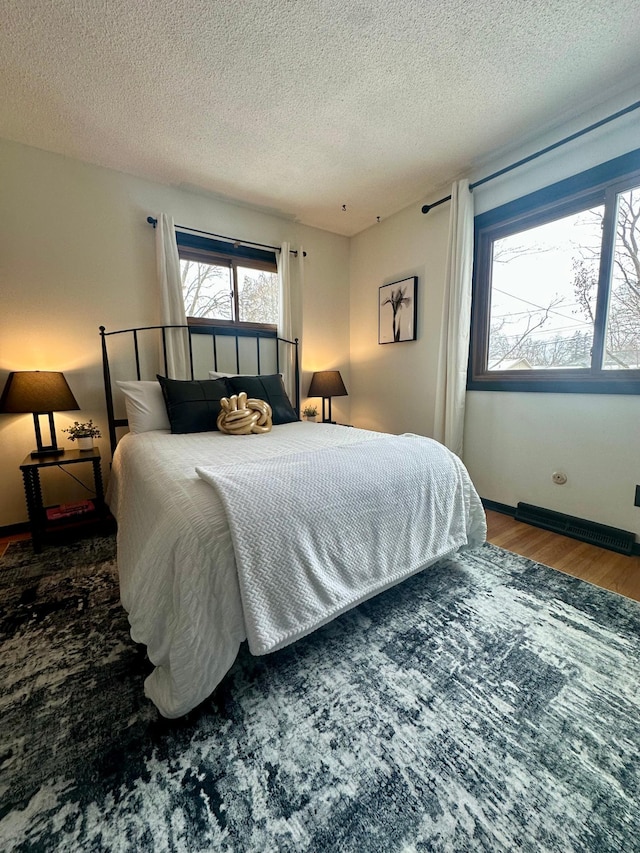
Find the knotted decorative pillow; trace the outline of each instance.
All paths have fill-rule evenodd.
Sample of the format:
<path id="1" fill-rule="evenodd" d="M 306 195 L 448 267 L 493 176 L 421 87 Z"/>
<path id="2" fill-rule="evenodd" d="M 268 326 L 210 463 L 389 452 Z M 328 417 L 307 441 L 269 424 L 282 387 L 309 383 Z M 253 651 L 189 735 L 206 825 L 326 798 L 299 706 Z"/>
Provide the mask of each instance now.
<path id="1" fill-rule="evenodd" d="M 242 392 L 229 398 L 224 397 L 220 401 L 221 411 L 217 418 L 217 427 L 221 432 L 234 435 L 244 435 L 269 432 L 272 428 L 272 410 L 269 404 L 262 400 L 253 398 L 248 398 L 246 392 Z"/>

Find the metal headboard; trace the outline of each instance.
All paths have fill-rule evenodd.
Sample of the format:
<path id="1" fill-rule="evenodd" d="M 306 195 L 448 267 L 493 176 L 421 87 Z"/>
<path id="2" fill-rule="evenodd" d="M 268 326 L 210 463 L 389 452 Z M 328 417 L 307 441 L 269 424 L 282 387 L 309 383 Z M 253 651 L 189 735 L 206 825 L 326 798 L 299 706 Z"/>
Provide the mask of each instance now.
<path id="1" fill-rule="evenodd" d="M 188 343 L 190 376 L 194 379 L 193 335 L 207 335 L 211 337 L 213 370 L 218 370 L 218 338 L 227 338 L 231 337 L 235 339 L 235 368 L 224 367 L 230 373 L 234 368 L 237 373 L 242 373 L 241 364 L 240 339 L 255 340 L 255 362 L 257 366 L 257 373 L 261 374 L 261 340 L 274 341 L 276 372 L 280 372 L 281 352 L 293 352 L 294 366 L 294 397 L 293 404 L 298 417 L 300 416 L 300 391 L 299 338 L 292 341 L 279 337 L 276 330 L 238 327 L 214 323 L 205 325 L 164 325 L 140 327 L 107 332 L 104 326 L 99 327 L 101 339 L 104 386 L 111 448 L 112 454 L 117 444 L 117 429 L 128 426 L 128 420 L 124 418 L 116 418 L 107 340 L 115 335 L 130 335 L 135 359 L 135 377 L 126 377 L 142 380 L 140 349 L 140 333 L 155 331 L 160 333 L 162 347 L 161 352 L 165 376 L 168 369 L 167 340 L 167 329 L 182 329 L 187 336 Z"/>

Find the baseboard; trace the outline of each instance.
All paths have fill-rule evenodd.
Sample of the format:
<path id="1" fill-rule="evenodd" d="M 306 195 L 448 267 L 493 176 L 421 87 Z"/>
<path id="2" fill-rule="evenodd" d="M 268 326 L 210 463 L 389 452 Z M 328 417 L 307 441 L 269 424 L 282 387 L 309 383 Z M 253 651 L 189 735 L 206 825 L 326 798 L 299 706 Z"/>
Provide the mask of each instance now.
<path id="1" fill-rule="evenodd" d="M 516 507 L 481 498 L 483 505 L 486 509 L 510 516 L 519 521 L 603 548 L 627 555 L 640 555 L 640 543 L 635 541 L 635 534 L 630 532 L 577 517 L 519 502 Z"/>
<path id="2" fill-rule="evenodd" d="M 0 539 L 24 533 L 30 531 L 30 523 L 26 521 L 18 523 L 1 527 L 0 528 Z"/>
<path id="3" fill-rule="evenodd" d="M 503 514 L 513 517 L 516 515 L 516 508 L 511 506 L 487 499 L 481 498 L 482 503 L 485 509 L 491 510 Z"/>

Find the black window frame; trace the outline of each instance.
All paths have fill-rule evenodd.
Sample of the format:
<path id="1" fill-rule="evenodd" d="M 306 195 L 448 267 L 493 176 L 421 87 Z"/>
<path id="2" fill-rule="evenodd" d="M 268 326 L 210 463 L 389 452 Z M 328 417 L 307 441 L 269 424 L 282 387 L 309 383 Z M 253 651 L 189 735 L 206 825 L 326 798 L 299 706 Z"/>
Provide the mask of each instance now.
<path id="1" fill-rule="evenodd" d="M 230 243 L 186 232 L 176 231 L 176 240 L 180 259 L 191 260 L 198 262 L 227 267 L 232 271 L 232 280 L 231 301 L 233 318 L 230 320 L 212 317 L 187 317 L 187 324 L 192 326 L 216 324 L 236 328 L 271 331 L 277 331 L 277 324 L 243 321 L 239 319 L 239 289 L 237 283 L 237 268 L 242 266 L 277 273 L 277 265 L 275 252 L 240 244 Z"/>
<path id="2" fill-rule="evenodd" d="M 616 234 L 616 194 L 640 184 L 640 148 L 475 217 L 475 228 L 470 345 L 467 381 L 467 390 L 563 393 L 640 394 L 640 370 L 624 370 L 606 369 L 594 365 L 601 364 L 605 339 L 611 268 Z M 488 370 L 488 356 L 491 304 L 493 244 L 497 239 L 526 230 L 600 204 L 605 206 L 591 368 L 540 370 Z"/>

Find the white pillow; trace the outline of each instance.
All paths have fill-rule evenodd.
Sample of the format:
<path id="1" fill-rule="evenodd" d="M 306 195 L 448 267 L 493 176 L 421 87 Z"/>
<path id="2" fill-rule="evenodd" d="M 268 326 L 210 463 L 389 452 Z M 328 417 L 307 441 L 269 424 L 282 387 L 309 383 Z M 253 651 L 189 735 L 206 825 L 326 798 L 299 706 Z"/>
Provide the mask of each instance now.
<path id="1" fill-rule="evenodd" d="M 210 370 L 208 374 L 209 379 L 214 379 L 234 377 L 241 374 L 235 373 L 221 372 L 213 370 Z"/>
<path id="2" fill-rule="evenodd" d="M 170 430 L 170 424 L 161 387 L 158 381 L 116 381 L 116 385 L 121 389 L 125 397 L 125 404 L 130 433 L 140 433 L 158 430 Z"/>

